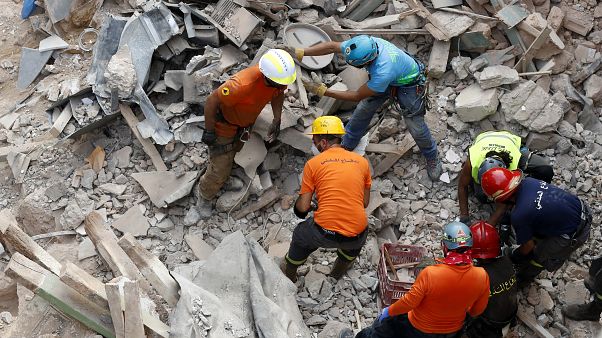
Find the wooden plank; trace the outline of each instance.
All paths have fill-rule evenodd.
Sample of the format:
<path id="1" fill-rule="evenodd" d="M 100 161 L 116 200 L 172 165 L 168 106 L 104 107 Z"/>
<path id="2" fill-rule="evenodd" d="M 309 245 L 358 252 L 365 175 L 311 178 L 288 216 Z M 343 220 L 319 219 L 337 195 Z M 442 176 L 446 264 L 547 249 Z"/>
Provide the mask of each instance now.
<path id="1" fill-rule="evenodd" d="M 438 40 L 449 40 L 450 38 L 445 31 L 445 26 L 434 17 L 432 15 L 422 4 L 419 0 L 407 0 L 406 2 L 411 9 L 417 9 L 418 11 L 416 14 L 429 22 L 424 27 Z"/>
<path id="2" fill-rule="evenodd" d="M 309 103 L 306 89 L 302 82 L 302 72 L 301 68 L 298 63 L 297 65 L 296 63 L 296 73 L 297 75 L 296 80 L 296 84 L 298 91 L 299 96 L 299 100 L 301 101 L 303 108 L 307 108 L 309 107 Z"/>
<path id="3" fill-rule="evenodd" d="M 543 44 L 547 42 L 549 35 L 552 31 L 550 27 L 545 27 L 542 31 L 529 47 L 514 67 L 515 70 L 524 72 L 527 67 L 527 65 L 531 62 L 533 57 L 537 50 L 543 46 Z"/>
<path id="4" fill-rule="evenodd" d="M 277 187 L 274 186 L 267 191 L 263 194 L 255 201 L 249 204 L 245 207 L 237 211 L 233 216 L 234 220 L 238 220 L 250 213 L 261 209 L 269 205 L 274 202 L 281 196 L 280 192 Z"/>
<path id="5" fill-rule="evenodd" d="M 539 324 L 537 322 L 534 318 L 525 313 L 524 310 L 519 309 L 517 313 L 517 317 L 526 325 L 536 333 L 539 337 L 544 338 L 554 338 L 554 336 L 548 331 Z"/>
<path id="6" fill-rule="evenodd" d="M 377 166 L 374 166 L 374 170 L 373 177 L 377 177 L 385 173 L 408 151 L 416 144 L 412 137 L 408 132 L 405 136 L 398 148 L 399 152 L 394 154 L 390 154 L 386 155 L 384 159 L 378 162 Z"/>
<path id="7" fill-rule="evenodd" d="M 124 304 L 125 336 L 135 338 L 145 338 L 144 327 L 142 321 L 141 313 L 140 294 L 138 281 L 125 281 L 123 286 L 124 296 Z"/>
<path id="8" fill-rule="evenodd" d="M 0 234 L 2 234 L 0 241 L 7 250 L 20 253 L 26 257 L 39 263 L 56 275 L 60 274 L 61 264 L 38 244 L 20 228 L 14 216 L 9 209 L 3 209 L 0 213 Z"/>
<path id="9" fill-rule="evenodd" d="M 47 301 L 57 310 L 80 322 L 87 327 L 104 336 L 110 338 L 115 338 L 115 333 L 113 329 L 110 315 L 107 310 L 98 306 L 58 279 L 58 277 L 34 262 L 19 253 L 14 253 L 5 270 L 6 274 L 21 284 L 25 286 L 43 299 Z"/>
<path id="10" fill-rule="evenodd" d="M 71 105 L 67 104 L 63 110 L 53 124 L 53 125 L 50 131 L 50 134 L 55 137 L 58 137 L 61 133 L 70 120 L 72 116 Z"/>
<path id="11" fill-rule="evenodd" d="M 14 146 L 0 147 L 0 160 L 4 160 L 10 152 L 22 153 L 26 154 L 31 152 L 39 147 L 46 145 L 50 145 L 52 143 L 57 141 L 54 139 L 52 140 L 48 140 L 36 141 L 28 143 L 21 145 Z"/>
<path id="12" fill-rule="evenodd" d="M 501 21 L 497 18 L 478 14 L 462 10 L 460 10 L 453 8 L 440 8 L 439 10 L 457 14 L 459 14 L 474 17 L 474 18 L 489 21 Z"/>
<path id="13" fill-rule="evenodd" d="M 157 150 L 154 144 L 149 140 L 142 137 L 137 129 L 137 125 L 139 121 L 132 111 L 130 107 L 122 104 L 120 108 L 121 113 L 124 119 L 138 140 L 142 145 L 143 149 L 150 158 L 154 166 L 157 171 L 169 171 L 163 160 L 161 156 Z"/>
<path id="14" fill-rule="evenodd" d="M 334 29 L 333 32 L 338 35 L 346 35 L 344 34 L 353 35 L 363 34 L 382 35 L 427 35 L 432 34 L 428 30 L 422 29 Z"/>
<path id="15" fill-rule="evenodd" d="M 87 272 L 71 262 L 67 262 L 62 268 L 59 276 L 60 280 L 78 292 L 97 305 L 104 308 L 108 308 L 109 304 L 108 303 L 104 285 L 101 281 L 87 273 Z"/>
<path id="16" fill-rule="evenodd" d="M 381 153 L 386 153 L 399 154 L 400 152 L 399 145 L 395 144 L 390 144 L 378 143 L 380 144 L 373 143 L 369 143 L 364 151 L 368 152 Z"/>
<path id="17" fill-rule="evenodd" d="M 398 19 L 401 20 L 402 20 L 411 15 L 417 14 L 416 13 L 420 10 L 416 9 L 410 9 L 412 10 L 405 11 L 399 14 Z"/>
<path id="18" fill-rule="evenodd" d="M 123 310 L 121 293 L 120 288 L 119 278 L 116 278 L 111 281 L 105 284 L 105 290 L 109 306 L 111 316 L 114 328 L 116 338 L 126 338 L 125 333 L 125 322 L 123 314 Z"/>
<path id="19" fill-rule="evenodd" d="M 147 250 L 135 239 L 133 235 L 126 233 L 118 242 L 119 245 L 136 265 L 144 276 L 170 306 L 175 307 L 179 298 L 178 290 L 179 286 L 175 280 L 170 275 L 169 271 L 161 261 L 154 255 Z"/>
<path id="20" fill-rule="evenodd" d="M 116 243 L 118 239 L 115 235 L 109 228 L 106 224 L 101 214 L 97 211 L 93 211 L 88 214 L 85 218 L 84 223 L 84 228 L 93 243 L 99 242 L 103 240 L 114 240 Z"/>

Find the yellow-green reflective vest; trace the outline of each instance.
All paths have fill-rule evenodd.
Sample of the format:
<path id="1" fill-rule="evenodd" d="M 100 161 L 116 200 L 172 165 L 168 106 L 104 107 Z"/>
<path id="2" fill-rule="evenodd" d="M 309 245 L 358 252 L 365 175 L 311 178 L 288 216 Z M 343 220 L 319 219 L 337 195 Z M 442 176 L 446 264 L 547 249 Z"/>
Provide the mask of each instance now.
<path id="1" fill-rule="evenodd" d="M 485 159 L 487 153 L 491 151 L 504 151 L 509 152 L 512 159 L 512 161 L 508 169 L 513 170 L 517 169 L 521 154 L 520 152 L 521 138 L 518 136 L 506 131 L 488 131 L 478 135 L 473 144 L 469 149 L 469 158 L 471 163 L 472 169 L 471 173 L 473 178 L 476 183 L 480 183 L 478 179 L 478 175 L 479 167 Z"/>

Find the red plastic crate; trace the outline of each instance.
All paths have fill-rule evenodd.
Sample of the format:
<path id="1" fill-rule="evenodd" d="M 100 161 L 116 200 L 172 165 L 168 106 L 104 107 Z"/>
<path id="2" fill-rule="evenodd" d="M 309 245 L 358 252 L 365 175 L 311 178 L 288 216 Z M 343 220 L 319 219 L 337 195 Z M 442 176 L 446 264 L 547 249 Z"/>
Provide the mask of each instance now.
<path id="1" fill-rule="evenodd" d="M 377 273 L 379 281 L 379 293 L 383 306 L 385 307 L 390 305 L 400 298 L 405 293 L 410 290 L 413 283 L 409 283 L 397 281 L 390 278 L 387 273 L 386 262 L 384 252 L 384 248 L 386 248 L 394 265 L 399 264 L 417 262 L 421 261 L 427 254 L 427 249 L 421 246 L 405 245 L 395 243 L 384 243 L 381 249 Z M 414 276 L 415 278 L 422 268 L 415 268 L 409 271 L 413 271 Z"/>

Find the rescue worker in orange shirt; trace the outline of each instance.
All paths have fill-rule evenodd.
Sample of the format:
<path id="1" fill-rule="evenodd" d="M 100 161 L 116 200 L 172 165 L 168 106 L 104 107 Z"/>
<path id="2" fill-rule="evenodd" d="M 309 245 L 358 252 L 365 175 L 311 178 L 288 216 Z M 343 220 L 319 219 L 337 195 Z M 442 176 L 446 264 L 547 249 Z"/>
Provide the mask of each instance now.
<path id="1" fill-rule="evenodd" d="M 289 250 L 285 258 L 283 269 L 287 277 L 294 282 L 297 280 L 297 270 L 306 260 L 311 253 L 319 248 L 336 248 L 338 256 L 329 276 L 339 280 L 359 254 L 366 241 L 368 220 L 365 211 L 370 199 L 371 175 L 367 160 L 361 156 L 345 149 L 341 145 L 342 137 L 345 133 L 342 121 L 336 116 L 323 116 L 316 119 L 312 126 L 313 143 L 320 153 L 305 164 L 300 192 L 294 207 L 295 214 L 300 218 L 305 219 L 312 208 L 311 203 L 314 193 L 317 199 L 318 207 L 313 216 L 298 224 L 294 231 Z"/>
<path id="2" fill-rule="evenodd" d="M 249 130 L 267 103 L 271 103 L 274 118 L 268 133 L 268 141 L 272 142 L 277 138 L 280 128 L 281 115 L 284 99 L 284 92 L 289 84 L 293 83 L 296 78 L 296 69 L 294 61 L 290 54 L 280 49 L 271 49 L 262 56 L 258 64 L 245 69 L 235 74 L 208 97 L 204 106 L 205 130 L 202 136 L 202 141 L 209 146 L 209 164 L 199 181 L 198 186 L 199 202 L 205 203 L 214 198 L 229 177 L 233 165 L 235 154 L 242 149 L 243 144 L 249 136 Z"/>
<path id="3" fill-rule="evenodd" d="M 416 338 L 431 337 L 450 338 L 460 337 L 467 312 L 472 318 L 480 315 L 486 308 L 489 296 L 489 277 L 483 268 L 473 266 L 470 252 L 473 242 L 471 231 L 465 224 L 458 222 L 453 222 L 445 225 L 442 241 L 444 257 L 439 264 L 429 266 L 420 272 L 411 289 L 392 305 L 383 309 L 382 313 L 372 326 L 360 331 L 356 338 Z M 342 338 L 352 337 L 340 334 Z"/>

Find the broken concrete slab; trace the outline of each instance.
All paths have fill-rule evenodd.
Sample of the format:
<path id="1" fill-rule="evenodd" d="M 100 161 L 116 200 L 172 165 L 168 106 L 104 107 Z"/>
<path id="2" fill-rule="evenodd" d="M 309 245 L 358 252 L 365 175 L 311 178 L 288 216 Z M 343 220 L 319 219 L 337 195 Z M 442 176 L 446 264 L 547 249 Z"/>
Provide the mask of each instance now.
<path id="1" fill-rule="evenodd" d="M 241 47 L 247 39 L 259 24 L 263 23 L 263 21 L 238 4 L 231 0 L 220 0 L 215 6 L 214 10 L 209 14 L 204 11 L 192 10 L 192 14 L 200 17 L 204 20 L 209 22 L 222 32 L 222 33 L 238 47 Z"/>
<path id="2" fill-rule="evenodd" d="M 307 129 L 305 134 L 293 128 L 289 128 L 282 131 L 281 132 L 278 138 L 278 140 L 293 147 L 294 148 L 302 151 L 307 154 L 311 154 L 312 140 L 312 136 L 307 134 L 310 132 L 310 128 Z"/>
<path id="3" fill-rule="evenodd" d="M 585 91 L 585 96 L 591 98 L 595 102 L 602 101 L 602 77 L 595 74 L 593 74 L 583 83 L 583 87 Z"/>
<path id="4" fill-rule="evenodd" d="M 17 152 L 12 151 L 7 154 L 7 160 L 12 172 L 13 176 L 15 180 L 15 183 L 19 184 L 23 183 L 24 178 L 30 163 L 30 156 Z"/>
<path id="5" fill-rule="evenodd" d="M 186 172 L 184 175 L 180 176 L 173 172 L 156 172 L 147 172 L 133 173 L 132 177 L 139 183 L 149 196 L 154 205 L 160 208 L 163 208 L 190 193 L 199 173 L 198 171 Z"/>
<path id="6" fill-rule="evenodd" d="M 459 79 L 462 80 L 468 77 L 469 73 L 468 72 L 469 66 L 471 63 L 471 58 L 469 57 L 455 56 L 450 62 L 451 66 L 454 72 Z"/>
<path id="7" fill-rule="evenodd" d="M 50 19 L 53 24 L 66 18 L 69 14 L 71 10 L 74 0 L 47 0 L 44 2 L 47 13 Z"/>
<path id="8" fill-rule="evenodd" d="M 204 241 L 200 235 L 188 234 L 183 237 L 197 259 L 202 260 L 207 259 L 214 249 L 213 247 Z"/>
<path id="9" fill-rule="evenodd" d="M 59 37 L 60 36 L 54 35 L 52 35 L 40 41 L 38 49 L 41 52 L 47 51 L 51 50 L 64 49 L 69 47 L 69 44 Z"/>
<path id="10" fill-rule="evenodd" d="M 499 11 L 494 15 L 498 18 L 503 22 L 510 28 L 514 27 L 523 20 L 529 15 L 529 11 L 525 8 L 517 4 L 513 5 L 509 5 L 505 6 Z"/>
<path id="11" fill-rule="evenodd" d="M 474 20 L 468 16 L 453 13 L 438 11 L 431 15 L 432 19 L 433 18 L 444 26 L 439 27 L 444 30 L 447 37 L 450 38 L 458 36 L 463 33 L 475 23 L 475 20 Z"/>
<path id="12" fill-rule="evenodd" d="M 150 226 L 148 220 L 144 215 L 145 209 L 143 205 L 139 204 L 135 205 L 129 209 L 120 217 L 111 224 L 112 227 L 124 233 L 129 233 L 135 236 L 145 236 L 147 233 Z"/>
<path id="13" fill-rule="evenodd" d="M 50 58 L 53 52 L 52 50 L 42 51 L 35 49 L 24 47 L 21 50 L 21 57 L 17 82 L 17 89 L 25 89 L 33 82 L 40 73 Z"/>
<path id="14" fill-rule="evenodd" d="M 446 41 L 434 40 L 433 45 L 429 58 L 428 67 L 429 76 L 437 79 L 442 77 L 445 72 L 447 65 L 451 43 L 450 41 Z"/>
<path id="15" fill-rule="evenodd" d="M 103 184 L 98 187 L 101 191 L 118 196 L 123 194 L 127 187 L 127 185 L 123 184 L 123 185 L 112 183 L 106 183 L 104 184 Z"/>
<path id="16" fill-rule="evenodd" d="M 480 74 L 478 80 L 479 84 L 482 89 L 487 89 L 497 87 L 503 85 L 512 84 L 518 82 L 520 79 L 517 71 L 509 67 L 502 65 L 495 66 L 490 66 L 485 68 Z"/>
<path id="17" fill-rule="evenodd" d="M 348 91 L 354 91 L 358 90 L 361 86 L 367 82 L 369 78 L 368 72 L 363 69 L 354 67 L 347 67 L 341 72 L 337 76 L 341 78 L 343 84 L 346 86 Z M 340 107 L 341 110 L 346 110 L 355 109 L 356 103 L 349 101 L 343 101 Z"/>
<path id="18" fill-rule="evenodd" d="M 451 7 L 455 6 L 462 5 L 463 1 L 461 0 L 432 0 L 433 7 L 436 9 L 447 7 Z"/>
<path id="19" fill-rule="evenodd" d="M 464 122 L 474 122 L 479 121 L 490 115 L 494 114 L 496 112 L 499 101 L 498 100 L 498 89 L 491 89 L 483 90 L 478 84 L 474 83 L 460 92 L 455 101 L 456 109 L 459 118 Z"/>
<path id="20" fill-rule="evenodd" d="M 268 250 L 268 254 L 272 257 L 284 258 L 286 254 L 287 254 L 290 247 L 290 241 L 286 241 L 288 242 L 282 242 L 270 244 Z"/>
<path id="21" fill-rule="evenodd" d="M 132 152 L 132 148 L 130 146 L 126 146 L 114 152 L 111 155 L 112 160 L 116 161 L 116 166 L 119 168 L 126 168 L 131 164 L 130 161 L 131 156 Z"/>
<path id="22" fill-rule="evenodd" d="M 563 27 L 568 30 L 572 31 L 582 36 L 586 36 L 593 27 L 594 23 L 594 19 L 592 15 L 587 12 L 579 11 L 567 6 L 563 6 L 562 9 L 564 11 L 565 15 L 563 22 Z"/>
<path id="23" fill-rule="evenodd" d="M 323 115 L 330 115 L 335 112 L 340 108 L 344 101 L 331 98 L 332 97 L 323 96 L 317 104 L 317 108 L 321 109 Z M 329 87 L 329 89 L 341 91 L 347 91 L 348 87 L 342 82 L 338 82 L 333 85 Z M 347 68 L 352 68 L 351 66 Z"/>
<path id="24" fill-rule="evenodd" d="M 137 75 L 130 49 L 128 45 L 122 45 L 112 57 L 111 57 L 104 73 L 104 77 L 106 81 L 106 85 L 111 91 L 115 90 L 120 99 L 130 99 L 137 83 Z"/>
<path id="25" fill-rule="evenodd" d="M 244 168 L 246 174 L 250 179 L 254 176 L 259 166 L 264 160 L 267 153 L 267 149 L 263 140 L 259 135 L 255 133 L 251 133 L 249 140 L 244 144 L 242 150 L 238 152 L 235 156 L 234 161 L 239 165 Z"/>
<path id="26" fill-rule="evenodd" d="M 83 241 L 78 245 L 78 260 L 82 260 L 91 257 L 95 256 L 98 254 L 96 250 L 96 248 L 94 244 L 90 239 L 89 237 L 85 237 Z"/>

